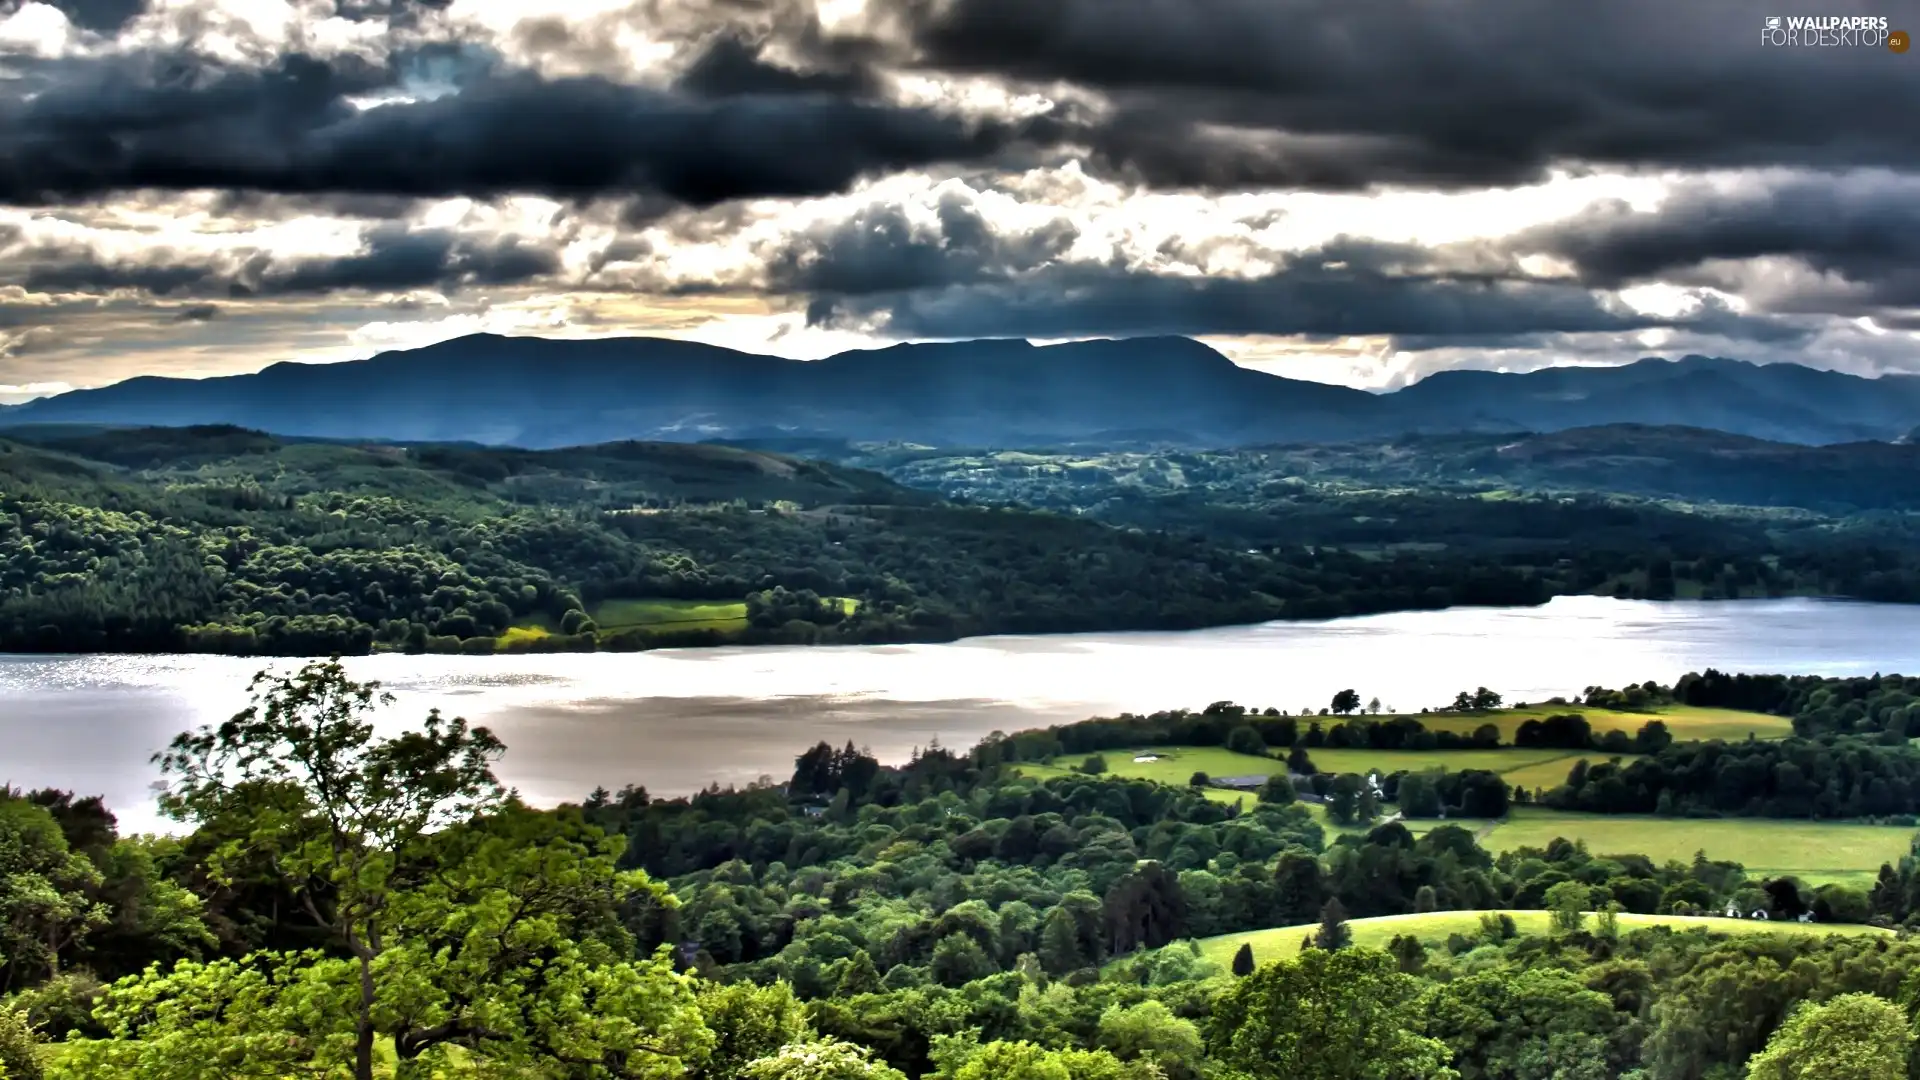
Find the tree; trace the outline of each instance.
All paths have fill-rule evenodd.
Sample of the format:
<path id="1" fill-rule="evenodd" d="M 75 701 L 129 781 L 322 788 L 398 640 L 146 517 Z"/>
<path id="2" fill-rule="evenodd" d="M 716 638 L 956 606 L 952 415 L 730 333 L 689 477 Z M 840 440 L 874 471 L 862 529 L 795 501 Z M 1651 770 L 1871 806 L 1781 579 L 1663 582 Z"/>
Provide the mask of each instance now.
<path id="1" fill-rule="evenodd" d="M 1618 940 L 1619 932 L 1619 914 L 1626 909 L 1619 901 L 1609 900 L 1596 914 L 1595 936 L 1603 940 L 1610 941 Z"/>
<path id="2" fill-rule="evenodd" d="M 943 937 L 936 943 L 930 963 L 931 973 L 938 982 L 949 987 L 957 987 L 994 973 L 996 966 L 992 960 L 972 937 L 960 932 L 952 932 Z"/>
<path id="3" fill-rule="evenodd" d="M 1317 916 L 1326 901 L 1327 889 L 1320 861 L 1311 854 L 1297 850 L 1290 850 L 1282 853 L 1275 865 L 1274 878 L 1276 915 L 1279 921 L 1286 924 L 1304 922 Z"/>
<path id="4" fill-rule="evenodd" d="M 1265 756 L 1267 752 L 1267 745 L 1257 730 L 1249 725 L 1240 725 L 1229 732 L 1226 742 L 1226 747 L 1230 752 L 1254 756 Z"/>
<path id="5" fill-rule="evenodd" d="M 832 1039 L 791 1043 L 772 1054 L 749 1063 L 736 1075 L 744 1080 L 906 1080 L 905 1075 L 885 1063 L 874 1061 L 870 1052 L 862 1047 Z"/>
<path id="6" fill-rule="evenodd" d="M 1346 922 L 1346 911 L 1336 896 L 1328 900 L 1321 910 L 1320 924 L 1314 936 L 1315 948 L 1329 951 L 1343 949 L 1351 943 L 1352 933 Z"/>
<path id="7" fill-rule="evenodd" d="M 1446 982 L 1424 1002 L 1425 1033 L 1445 1043 L 1463 1077 L 1511 1080 L 1603 1080 L 1620 1074 L 1610 1052 L 1610 1039 L 1622 1023 L 1607 995 L 1588 988 L 1577 975 L 1555 969 L 1481 972 Z"/>
<path id="8" fill-rule="evenodd" d="M 85 855 L 72 850 L 58 822 L 46 808 L 0 790 L 0 993 L 23 986 L 30 980 L 60 974 L 62 959 L 111 918 L 110 909 L 93 898 L 103 879 L 101 873 Z"/>
<path id="9" fill-rule="evenodd" d="M 1317 771 L 1310 758 L 1305 745 L 1297 742 L 1290 750 L 1287 759 L 1287 768 L 1290 773 L 1306 776 L 1314 775 Z"/>
<path id="10" fill-rule="evenodd" d="M 1199 1030 L 1193 1022 L 1177 1016 L 1161 1001 L 1150 999 L 1127 1007 L 1112 1005 L 1101 1013 L 1097 1028 L 1099 1045 L 1123 1061 L 1138 1061 L 1157 1066 L 1164 1075 L 1173 1079 L 1197 1076 L 1202 1068 L 1205 1047 Z"/>
<path id="11" fill-rule="evenodd" d="M 1357 692 L 1351 689 L 1343 689 L 1333 696 L 1329 709 L 1336 715 L 1348 715 L 1358 710 L 1361 706 L 1361 700 Z"/>
<path id="12" fill-rule="evenodd" d="M 1398 934 L 1390 940 L 1387 951 L 1394 957 L 1399 970 L 1410 975 L 1418 975 L 1424 968 L 1427 957 L 1426 946 L 1414 935 Z"/>
<path id="13" fill-rule="evenodd" d="M 1856 993 L 1838 996 L 1823 1004 L 1803 1004 L 1774 1034 L 1763 1050 L 1748 1062 L 1748 1080 L 1900 1080 L 1907 1076 L 1907 1062 L 1915 1038 L 1900 1008 L 1871 994 Z"/>
<path id="14" fill-rule="evenodd" d="M 1396 797 L 1402 813 L 1406 818 L 1434 818 L 1440 815 L 1442 807 L 1439 785 L 1440 777 L 1424 773 L 1411 773 L 1401 777 Z"/>
<path id="15" fill-rule="evenodd" d="M 1146 1062 L 1124 1064 L 1106 1050 L 1052 1050 L 1028 1041 L 997 1041 L 981 1044 L 968 1037 L 936 1035 L 932 1055 L 939 1071 L 928 1075 L 950 1080 L 1148 1080 L 1156 1073 L 1151 1064 Z"/>
<path id="16" fill-rule="evenodd" d="M 1196 771 L 1191 776 L 1189 780 L 1189 785 L 1193 787 L 1205 787 L 1209 785 L 1211 781 L 1209 774 L 1204 771 Z"/>
<path id="17" fill-rule="evenodd" d="M 1288 776 L 1283 774 L 1274 774 L 1264 782 L 1258 793 L 1258 801 L 1265 804 L 1276 805 L 1286 805 L 1294 803 L 1298 798 L 1296 789 Z"/>
<path id="18" fill-rule="evenodd" d="M 710 984 L 702 988 L 697 1001 L 705 1025 L 715 1038 L 707 1060 L 690 1075 L 704 1080 L 731 1080 L 751 1063 L 778 1053 L 781 1048 L 811 1037 L 804 1008 L 785 981 L 762 987 L 750 983 Z"/>
<path id="19" fill-rule="evenodd" d="M 848 964 L 835 992 L 838 997 L 847 998 L 870 993 L 878 993 L 884 989 L 880 974 L 868 951 L 864 949 L 858 949 Z"/>
<path id="20" fill-rule="evenodd" d="M 1376 696 L 1371 698 L 1367 704 L 1367 711 L 1371 714 L 1377 715 L 1381 712 L 1382 706 L 1380 698 Z"/>
<path id="21" fill-rule="evenodd" d="M 1445 1066 L 1449 1056 L 1443 1043 L 1418 1035 L 1419 981 L 1397 970 L 1394 958 L 1377 949 L 1355 948 L 1336 951 L 1312 950 L 1266 966 L 1236 982 L 1216 999 L 1206 1031 L 1208 1050 L 1221 1065 L 1251 1080 L 1438 1080 L 1458 1076 Z"/>
<path id="22" fill-rule="evenodd" d="M 1379 817 L 1379 799 L 1371 782 L 1365 782 L 1360 787 L 1353 818 L 1362 824 L 1371 823 Z"/>
<path id="23" fill-rule="evenodd" d="M 1584 923 L 1592 898 L 1591 887 L 1575 881 L 1562 881 L 1547 889 L 1544 898 L 1553 928 L 1559 933 L 1570 934 L 1579 931 Z"/>
<path id="24" fill-rule="evenodd" d="M 1329 791 L 1326 804 L 1329 817 L 1338 825 L 1351 825 L 1357 820 L 1360 809 L 1361 779 L 1352 773 L 1344 773 L 1336 776 Z"/>
<path id="25" fill-rule="evenodd" d="M 1107 947 L 1114 956 L 1130 952 L 1138 948 L 1158 948 L 1180 937 L 1184 932 L 1186 917 L 1186 900 L 1177 876 L 1157 862 L 1146 862 L 1114 882 L 1102 899 L 1103 916 L 1107 931 Z"/>
<path id="26" fill-rule="evenodd" d="M 1416 891 L 1413 910 L 1417 913 L 1425 913 L 1435 911 L 1439 905 L 1436 890 L 1430 885 L 1423 884 Z"/>
<path id="27" fill-rule="evenodd" d="M 1094 754 L 1086 757 L 1077 768 L 1077 771 L 1087 775 L 1100 775 L 1106 773 L 1108 769 L 1108 763 L 1103 755 Z"/>
<path id="28" fill-rule="evenodd" d="M 1483 711 L 1497 709 L 1501 707 L 1503 699 L 1501 695 L 1483 686 L 1476 689 L 1471 702 L 1473 709 Z"/>
<path id="29" fill-rule="evenodd" d="M 246 869 L 276 876 L 334 951 L 280 952 L 151 970 L 111 987 L 97 1013 L 117 1039 L 72 1043 L 59 1065 L 64 1074 L 172 1078 L 211 1062 L 243 1063 L 258 1076 L 343 1069 L 358 1080 L 372 1080 L 376 1041 L 392 1039 L 399 1078 L 425 1076 L 454 1044 L 503 1069 L 533 1061 L 570 1062 L 627 1077 L 682 1076 L 705 1057 L 712 1037 L 700 1020 L 690 979 L 675 973 L 665 950 L 638 962 L 617 912 L 634 904 L 672 904 L 664 887 L 613 866 L 620 845 L 574 814 L 540 814 L 503 799 L 490 764 L 503 748 L 488 732 L 430 713 L 419 729 L 376 741 L 369 714 L 386 699 L 373 684 L 354 684 L 336 661 L 310 664 L 291 677 L 257 676 L 254 704 L 217 728 L 179 736 L 160 762 L 173 781 L 162 808 L 180 821 L 221 824 L 246 840 L 227 845 L 214 859 L 216 874 Z"/>
<path id="30" fill-rule="evenodd" d="M 1081 945 L 1079 929 L 1073 916 L 1064 908 L 1056 906 L 1050 910 L 1042 926 L 1038 958 L 1043 968 L 1051 975 L 1058 977 L 1087 966 L 1088 960 Z"/>
<path id="31" fill-rule="evenodd" d="M 41 1080 L 43 1074 L 40 1060 L 41 1042 L 39 1034 L 30 1023 L 25 1013 L 8 1004 L 0 1006 L 0 1080 Z"/>
<path id="32" fill-rule="evenodd" d="M 1232 958 L 1231 971 L 1236 976 L 1243 976 L 1251 974 L 1256 966 L 1253 952 L 1250 943 L 1243 942 Z"/>

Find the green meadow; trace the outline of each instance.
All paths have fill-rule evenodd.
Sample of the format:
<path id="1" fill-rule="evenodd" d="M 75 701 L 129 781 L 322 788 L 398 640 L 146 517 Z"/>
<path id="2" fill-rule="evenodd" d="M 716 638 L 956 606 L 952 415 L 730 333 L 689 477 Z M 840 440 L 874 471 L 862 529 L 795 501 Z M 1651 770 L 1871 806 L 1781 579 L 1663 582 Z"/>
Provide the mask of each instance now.
<path id="1" fill-rule="evenodd" d="M 1445 911 L 1351 920 L 1347 923 L 1356 945 L 1383 948 L 1397 935 L 1411 935 L 1431 946 L 1444 944 L 1450 934 L 1472 935 L 1479 930 L 1481 917 L 1492 912 L 1473 911 Z M 1800 935 L 1887 935 L 1892 932 L 1858 924 L 1828 924 L 1686 916 L 1638 915 L 1625 912 L 1618 917 L 1623 931 L 1664 925 L 1678 931 L 1697 929 L 1726 934 L 1770 933 Z M 1201 955 L 1226 967 L 1242 944 L 1251 944 L 1256 963 L 1264 963 L 1299 954 L 1301 939 L 1317 930 L 1317 924 L 1305 924 L 1200 939 Z M 1549 913 L 1537 910 L 1512 910 L 1504 912 L 1513 918 L 1520 933 L 1527 935 L 1547 934 Z"/>
<path id="2" fill-rule="evenodd" d="M 1519 727 L 1527 721 L 1558 714 L 1576 714 L 1584 716 L 1597 734 L 1619 731 L 1632 735 L 1651 720 L 1662 720 L 1677 741 L 1702 740 L 1743 740 L 1750 735 L 1760 739 L 1784 738 L 1793 732 L 1788 718 L 1736 710 L 1677 705 L 1655 707 L 1645 711 L 1630 711 L 1574 705 L 1531 704 L 1483 713 L 1430 713 L 1413 717 L 1431 730 L 1468 734 L 1490 722 L 1500 730 L 1502 742 L 1511 744 Z"/>
<path id="3" fill-rule="evenodd" d="M 1606 761 L 1615 755 L 1547 748 L 1446 751 L 1377 750 L 1321 747 L 1307 751 L 1318 771 L 1336 773 L 1419 771 L 1442 768 L 1452 771 L 1475 769 L 1491 771 L 1528 788 L 1550 788 L 1559 785 L 1577 760 Z M 1287 771 L 1283 757 L 1260 757 L 1236 753 L 1217 747 L 1152 746 L 1102 752 L 1110 775 L 1186 785 L 1195 772 L 1205 772 L 1212 778 L 1267 776 Z M 1069 755 L 1057 758 L 1052 766 L 1022 765 L 1022 770 L 1040 776 L 1067 773 L 1086 757 Z M 1153 757 L 1152 761 L 1136 761 L 1135 757 Z"/>
<path id="4" fill-rule="evenodd" d="M 603 601 L 590 607 L 588 614 L 602 632 L 637 629 L 665 632 L 712 630 L 724 633 L 736 633 L 747 627 L 747 604 L 743 601 L 657 599 L 618 599 Z M 558 632 L 558 626 L 548 620 L 512 627 L 499 638 L 500 648 L 508 648 L 514 643 L 546 637 Z M 844 612 L 851 615 L 858 607 L 859 601 L 851 598 L 837 598 Z"/>
<path id="5" fill-rule="evenodd" d="M 1641 853 L 1658 862 L 1691 860 L 1695 852 L 1703 851 L 1709 858 L 1740 862 L 1752 876 L 1794 876 L 1810 884 L 1839 883 L 1870 886 L 1882 862 L 1895 863 L 1908 852 L 1915 831 L 1907 827 L 1752 818 L 1694 819 L 1572 813 L 1535 807 L 1515 807 L 1507 819 L 1482 826 L 1480 844 L 1496 853 L 1523 847 L 1543 848 L 1557 837 L 1583 842 L 1593 854 Z"/>
<path id="6" fill-rule="evenodd" d="M 1497 821 L 1466 820 L 1453 822 L 1474 829 L 1481 845 L 1496 853 L 1527 847 L 1543 848 L 1557 837 L 1584 843 L 1593 854 L 1641 853 L 1658 862 L 1691 860 L 1696 852 L 1741 864 L 1753 876 L 1794 876 L 1809 884 L 1841 883 L 1869 887 L 1883 862 L 1896 862 L 1909 851 L 1914 829 L 1896 826 L 1752 818 L 1700 819 L 1578 813 L 1516 805 L 1507 818 Z M 1548 749 L 1511 749 L 1472 751 L 1382 751 L 1322 748 L 1308 753 L 1322 771 L 1347 772 L 1483 768 L 1527 789 L 1549 789 L 1561 783 L 1576 760 L 1607 761 L 1608 755 Z M 1185 786 L 1197 770 L 1214 778 L 1274 775 L 1286 771 L 1283 759 L 1238 754 L 1219 748 L 1159 746 L 1103 752 L 1110 775 Z M 1020 772 L 1039 778 L 1070 775 L 1084 757 L 1064 756 L 1051 765 L 1021 764 Z M 1203 794 L 1219 803 L 1252 807 L 1254 793 L 1210 787 Z M 1323 806 L 1308 805 L 1329 832 L 1365 831 L 1365 827 L 1340 827 L 1327 820 Z M 1417 834 L 1444 823 L 1435 820 L 1411 820 L 1403 823 Z M 1156 761 L 1134 761 L 1135 756 L 1153 756 Z"/>

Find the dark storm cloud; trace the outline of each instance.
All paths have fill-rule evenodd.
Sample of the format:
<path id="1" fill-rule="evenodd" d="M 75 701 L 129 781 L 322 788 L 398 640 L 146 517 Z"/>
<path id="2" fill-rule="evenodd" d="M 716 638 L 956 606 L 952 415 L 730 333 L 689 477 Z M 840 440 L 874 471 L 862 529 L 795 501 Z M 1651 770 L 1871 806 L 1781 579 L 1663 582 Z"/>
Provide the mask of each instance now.
<path id="1" fill-rule="evenodd" d="M 926 68 L 1008 76 L 1036 82 L 1062 80 L 1107 93 L 1117 111 L 1081 133 L 1101 162 L 1156 184 L 1228 188 L 1253 185 L 1354 188 L 1380 183 L 1468 186 L 1534 181 L 1557 161 L 1631 166 L 1860 165 L 1920 163 L 1920 141 L 1907 121 L 1920 97 L 1911 59 L 1880 48 L 1763 48 L 1760 9 L 1744 0 L 1617 0 L 1578 7 L 1528 0 L 1407 3 L 1372 0 L 908 0 L 900 14 Z"/>
<path id="2" fill-rule="evenodd" d="M 1149 273 L 1112 266 L 1061 263 L 1009 282 L 858 297 L 821 296 L 809 311 L 813 322 L 844 325 L 875 321 L 890 336 L 903 338 L 1001 336 L 1057 338 L 1183 334 L 1415 337 L 1434 342 L 1488 342 L 1535 334 L 1616 333 L 1669 325 L 1697 325 L 1725 335 L 1771 338 L 1790 331 L 1715 308 L 1674 320 L 1607 307 L 1593 292 L 1572 284 L 1473 274 L 1392 272 L 1384 268 L 1407 257 L 1405 247 L 1344 242 L 1321 250 L 1298 254 L 1284 269 L 1253 279 Z"/>
<path id="3" fill-rule="evenodd" d="M 79 251 L 42 248 L 9 254 L 8 265 L 25 268 L 17 283 L 38 292 L 92 292 L 128 289 L 163 297 L 224 296 L 234 297 L 321 294 L 358 290 L 378 292 L 425 288 L 453 291 L 465 287 L 515 284 L 554 273 L 561 266 L 556 253 L 511 235 L 477 238 L 437 229 L 408 230 L 399 226 L 381 226 L 368 232 L 364 252 L 338 257 L 279 258 L 264 252 L 252 253 L 232 266 L 210 261 L 169 260 L 165 253 L 153 253 L 151 262 L 105 263 Z"/>
<path id="4" fill-rule="evenodd" d="M 789 237 L 766 258 L 768 285 L 778 292 L 859 295 L 1000 280 L 1054 260 L 1071 247 L 1078 234 L 1070 222 L 1060 218 L 1029 234 L 1004 235 L 995 231 L 966 197 L 950 191 L 936 205 L 937 228 L 918 227 L 899 204 L 871 204 L 847 218 L 815 227 Z"/>
<path id="5" fill-rule="evenodd" d="M 676 88 L 699 97 L 720 98 L 747 95 L 794 95 L 815 94 L 871 99 L 878 92 L 878 81 L 870 70 L 859 66 L 843 71 L 801 71 L 768 62 L 761 57 L 761 48 L 729 33 L 712 38 L 675 82 Z"/>
<path id="6" fill-rule="evenodd" d="M 550 79 L 473 64 L 458 74 L 465 84 L 447 96 L 357 110 L 344 98 L 395 89 L 396 71 L 292 55 L 265 72 L 149 58 L 141 62 L 71 63 L 39 72 L 45 90 L 0 101 L 0 201 L 35 204 L 132 189 L 237 189 L 269 192 L 488 197 L 516 192 L 566 197 L 652 195 L 695 207 L 758 196 L 813 196 L 841 191 L 866 174 L 991 156 L 1023 137 L 1015 125 L 969 122 L 937 112 L 817 96 L 755 95 L 709 100 L 594 78 Z"/>
<path id="7" fill-rule="evenodd" d="M 147 8 L 147 0 L 51 0 L 53 5 L 64 13 L 72 24 L 83 29 L 105 34 L 115 34 Z M 0 10 L 4 10 L 5 5 L 0 5 Z"/>
<path id="8" fill-rule="evenodd" d="M 1777 257 L 1793 259 L 1822 274 L 1833 274 L 1859 286 L 1858 297 L 1885 304 L 1920 305 L 1920 179 L 1880 174 L 1802 177 L 1729 189 L 1694 182 L 1676 188 L 1655 211 L 1639 212 L 1619 203 L 1601 205 L 1571 219 L 1525 231 L 1510 242 L 1515 249 L 1552 253 L 1573 262 L 1584 281 L 1607 288 L 1640 281 L 1696 277 L 1692 272 L 1712 261 Z"/>
<path id="9" fill-rule="evenodd" d="M 174 311 L 172 318 L 178 322 L 207 322 L 219 317 L 221 312 L 217 305 L 210 304 L 194 304 Z"/>

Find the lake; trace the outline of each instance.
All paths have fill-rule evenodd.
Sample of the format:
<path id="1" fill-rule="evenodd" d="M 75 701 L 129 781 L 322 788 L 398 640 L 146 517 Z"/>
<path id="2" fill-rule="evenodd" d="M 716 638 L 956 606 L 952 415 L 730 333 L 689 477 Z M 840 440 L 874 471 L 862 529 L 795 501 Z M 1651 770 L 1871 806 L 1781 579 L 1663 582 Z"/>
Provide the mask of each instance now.
<path id="1" fill-rule="evenodd" d="M 382 722 L 396 727 L 434 707 L 491 726 L 509 747 L 499 773 L 537 805 L 581 798 L 596 785 L 642 784 L 656 794 L 682 794 L 707 785 L 789 775 L 795 755 L 819 739 L 865 745 L 887 762 L 934 741 L 965 748 L 986 734 L 1122 712 L 1201 706 L 1221 698 L 1260 708 L 1317 709 L 1348 686 L 1403 711 L 1450 701 L 1456 691 L 1486 685 L 1516 702 L 1704 670 L 1837 675 L 1920 671 L 1920 607 L 1806 600 L 1653 603 L 1563 596 L 1542 607 L 1397 613 L 1320 622 L 1288 622 L 1184 632 L 990 637 L 937 645 L 850 647 L 746 647 L 637 653 L 462 657 L 382 655 L 346 660 L 355 678 L 380 680 L 399 700 Z M 291 671 L 296 661 L 204 656 L 0 656 L 0 783 L 104 794 L 128 829 L 156 828 L 149 785 L 158 777 L 148 758 L 180 730 L 224 719 L 245 705 L 247 678 L 265 665 Z"/>

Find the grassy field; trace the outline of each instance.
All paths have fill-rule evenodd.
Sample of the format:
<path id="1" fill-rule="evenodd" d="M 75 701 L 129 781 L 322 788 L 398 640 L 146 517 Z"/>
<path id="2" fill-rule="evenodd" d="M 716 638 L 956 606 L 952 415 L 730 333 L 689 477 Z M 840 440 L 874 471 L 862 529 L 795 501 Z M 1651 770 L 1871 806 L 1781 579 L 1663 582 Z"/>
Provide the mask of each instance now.
<path id="1" fill-rule="evenodd" d="M 747 604 L 743 601 L 714 601 L 655 599 L 621 599 L 604 601 L 593 606 L 589 613 L 602 632 L 637 628 L 664 631 L 716 630 L 725 633 L 737 632 L 747 626 Z M 542 638 L 558 632 L 557 624 L 545 620 L 513 627 L 499 638 L 500 647 L 506 648 L 517 642 Z M 837 598 L 844 612 L 851 615 L 860 603 L 853 598 Z"/>
<path id="2" fill-rule="evenodd" d="M 1572 813 L 1518 805 L 1504 821 L 1454 821 L 1475 831 L 1481 845 L 1496 853 L 1523 847 L 1544 847 L 1557 837 L 1584 842 L 1593 854 L 1640 853 L 1657 861 L 1690 861 L 1697 850 L 1712 858 L 1739 862 L 1754 877 L 1792 875 L 1810 884 L 1840 883 L 1868 887 L 1882 862 L 1895 862 L 1908 851 L 1914 830 L 1905 827 L 1765 819 L 1694 819 Z M 1433 767 L 1490 769 L 1514 784 L 1542 788 L 1557 786 L 1578 757 L 1600 760 L 1603 756 L 1546 749 L 1524 750 L 1401 752 L 1323 749 L 1312 756 L 1319 768 L 1343 771 Z M 1195 770 L 1217 777 L 1271 775 L 1285 770 L 1283 760 L 1236 754 L 1220 748 L 1153 747 L 1104 753 L 1110 775 L 1185 786 Z M 1054 765 L 1024 764 L 1019 770 L 1034 777 L 1068 776 L 1079 758 L 1063 757 Z M 1252 807 L 1253 794 L 1208 787 L 1206 797 L 1225 804 Z M 1418 834 L 1443 823 L 1436 821 L 1407 821 L 1407 827 Z M 1365 831 L 1334 827 L 1318 805 L 1310 807 L 1329 831 Z M 1134 756 L 1151 754 L 1158 760 L 1136 763 Z"/>
<path id="3" fill-rule="evenodd" d="M 1573 705 L 1533 705 L 1484 713 L 1433 713 L 1412 717 L 1430 729 L 1468 734 L 1487 722 L 1500 728 L 1502 741 L 1510 745 L 1518 728 L 1528 720 L 1559 714 L 1575 713 L 1584 716 L 1597 734 L 1617 730 L 1632 735 L 1653 718 L 1664 722 L 1677 740 L 1743 740 L 1750 734 L 1759 739 L 1783 738 L 1792 733 L 1791 722 L 1787 718 L 1735 710 L 1678 705 L 1667 706 L 1644 712 L 1632 712 Z"/>
<path id="4" fill-rule="evenodd" d="M 1792 875 L 1815 885 L 1833 882 L 1869 886 L 1882 862 L 1894 862 L 1907 853 L 1914 830 L 1904 827 L 1758 819 L 1684 819 L 1571 813 L 1531 807 L 1516 807 L 1507 819 L 1484 828 L 1479 842 L 1494 853 L 1521 847 L 1543 847 L 1557 837 L 1584 841 L 1594 854 L 1639 853 L 1661 862 L 1671 859 L 1689 862 L 1696 851 L 1705 851 L 1709 857 L 1740 862 L 1752 876 Z"/>
<path id="5" fill-rule="evenodd" d="M 1575 761 L 1584 758 L 1590 762 L 1606 760 L 1609 756 L 1550 748 L 1446 751 L 1392 751 L 1320 748 L 1308 751 L 1314 766 L 1324 772 L 1361 773 L 1376 769 L 1386 773 L 1444 768 L 1451 771 L 1484 769 L 1531 788 L 1551 788 L 1563 782 Z M 1103 752 L 1111 775 L 1185 785 L 1197 770 L 1214 778 L 1273 775 L 1287 770 L 1283 758 L 1237 754 L 1218 747 L 1205 748 L 1158 746 Z M 1036 776 L 1063 773 L 1084 758 L 1068 756 L 1057 759 L 1055 766 L 1022 766 Z M 1155 761 L 1137 762 L 1135 756 L 1154 756 Z"/>
<path id="6" fill-rule="evenodd" d="M 1485 911 L 1451 911 L 1353 920 L 1349 922 L 1355 944 L 1383 949 L 1395 935 L 1410 934 L 1430 945 L 1443 944 L 1451 933 L 1474 934 Z M 1623 930 L 1662 925 L 1681 930 L 1698 928 L 1720 933 L 1761 933 L 1866 935 L 1892 932 L 1856 924 L 1820 924 L 1700 917 L 1622 914 L 1619 921 Z M 1316 929 L 1315 923 L 1201 939 L 1202 955 L 1226 967 L 1242 943 L 1251 943 L 1256 963 L 1262 963 L 1297 955 L 1302 938 Z M 1549 914 L 1543 911 L 1507 911 L 1522 934 L 1546 934 Z"/>
<path id="7" fill-rule="evenodd" d="M 724 631 L 744 628 L 747 618 L 746 602 L 669 600 L 653 599 L 630 600 L 607 600 L 594 606 L 589 613 L 602 630 L 610 630 L 639 627 L 681 630 L 715 629 Z"/>

